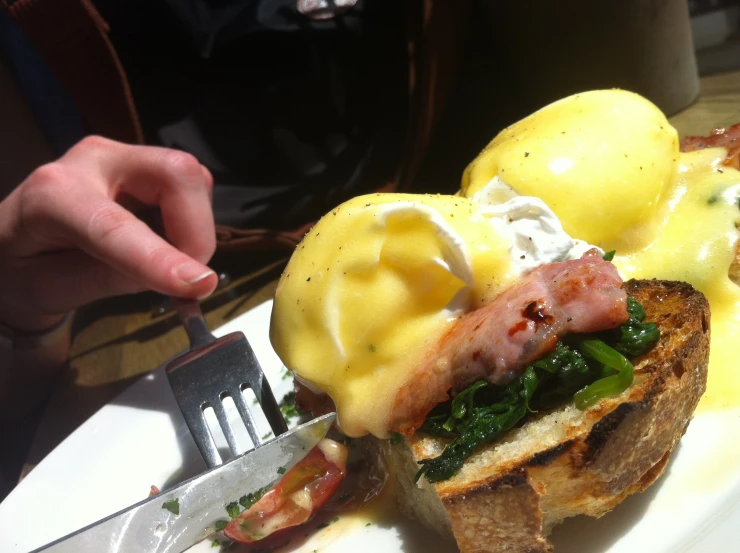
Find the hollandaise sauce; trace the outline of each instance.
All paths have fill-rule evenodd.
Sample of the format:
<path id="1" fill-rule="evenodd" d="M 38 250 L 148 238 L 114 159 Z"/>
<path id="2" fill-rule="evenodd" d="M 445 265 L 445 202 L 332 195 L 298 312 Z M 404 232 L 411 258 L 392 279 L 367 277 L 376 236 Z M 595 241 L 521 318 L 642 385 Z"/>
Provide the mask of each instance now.
<path id="1" fill-rule="evenodd" d="M 614 261 L 624 278 L 656 278 L 689 282 L 708 297 L 711 308 L 711 341 L 708 389 L 699 407 L 709 410 L 740 406 L 740 376 L 735 345 L 740 339 L 740 290 L 727 273 L 735 256 L 738 238 L 740 171 L 721 165 L 727 154 L 723 147 L 680 154 L 677 133 L 657 107 L 641 96 L 621 90 L 601 90 L 572 95 L 545 107 L 501 132 L 464 171 L 462 195 L 482 201 L 493 179 L 503 181 L 519 194 L 541 197 L 555 213 L 568 233 L 608 251 L 617 250 Z"/>
<path id="2" fill-rule="evenodd" d="M 394 194 L 378 194 L 354 198 L 324 216 L 306 236 L 293 255 L 278 284 L 271 321 L 271 342 L 280 357 L 303 381 L 328 393 L 336 404 L 340 428 L 349 436 L 360 436 L 369 432 L 379 437 L 388 437 L 388 421 L 398 391 L 460 312 L 491 300 L 517 278 L 509 254 L 509 244 L 500 238 L 478 205 L 462 197 Z"/>
<path id="3" fill-rule="evenodd" d="M 735 256 L 738 238 L 737 224 L 740 219 L 740 172 L 721 164 L 727 153 L 722 147 L 680 154 L 677 176 L 673 185 L 667 191 L 658 216 L 658 226 L 649 245 L 643 248 L 618 251 L 614 261 L 624 278 L 656 278 L 689 282 L 707 296 L 711 307 L 711 338 L 708 386 L 699 409 L 722 409 L 740 405 L 740 371 L 738 371 L 737 346 L 740 339 L 740 287 L 729 279 L 728 270 Z"/>

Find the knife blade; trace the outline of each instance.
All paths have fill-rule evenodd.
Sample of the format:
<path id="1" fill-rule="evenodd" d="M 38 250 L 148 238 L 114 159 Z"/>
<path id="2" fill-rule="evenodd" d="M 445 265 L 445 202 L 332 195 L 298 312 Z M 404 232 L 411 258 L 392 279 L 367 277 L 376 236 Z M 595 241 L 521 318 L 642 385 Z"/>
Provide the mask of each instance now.
<path id="1" fill-rule="evenodd" d="M 112 553 L 180 553 L 215 532 L 216 520 L 228 518 L 225 509 L 226 505 L 244 495 L 275 483 L 280 477 L 278 471 L 289 470 L 302 459 L 324 438 L 334 421 L 336 414 L 330 413 L 300 426 L 240 456 L 190 479 L 171 489 L 143 501 L 31 552 L 64 553 L 98 553 L 103 550 Z M 163 508 L 164 502 L 179 500 L 179 516 Z"/>

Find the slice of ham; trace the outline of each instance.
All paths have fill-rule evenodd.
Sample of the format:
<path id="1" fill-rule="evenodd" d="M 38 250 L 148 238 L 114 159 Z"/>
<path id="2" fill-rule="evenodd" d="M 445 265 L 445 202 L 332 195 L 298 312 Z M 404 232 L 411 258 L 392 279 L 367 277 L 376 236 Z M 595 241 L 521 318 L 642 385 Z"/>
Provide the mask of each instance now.
<path id="1" fill-rule="evenodd" d="M 718 128 L 711 131 L 710 135 L 706 137 L 694 136 L 690 136 L 681 140 L 680 145 L 681 152 L 687 152 L 700 150 L 713 147 L 723 147 L 727 149 L 727 155 L 722 164 L 732 167 L 736 169 L 740 169 L 740 122 L 727 129 L 723 128 Z"/>
<path id="2" fill-rule="evenodd" d="M 459 319 L 440 342 L 439 346 L 397 394 L 390 430 L 410 435 L 418 428 L 433 407 L 449 398 L 449 392 L 463 389 L 477 380 L 486 379 L 497 385 L 505 385 L 518 376 L 526 366 L 552 350 L 559 338 L 568 334 L 594 332 L 613 328 L 627 320 L 626 293 L 621 289 L 622 281 L 613 265 L 603 259 L 596 250 L 591 250 L 580 259 L 546 265 L 535 269 L 489 304 Z"/>

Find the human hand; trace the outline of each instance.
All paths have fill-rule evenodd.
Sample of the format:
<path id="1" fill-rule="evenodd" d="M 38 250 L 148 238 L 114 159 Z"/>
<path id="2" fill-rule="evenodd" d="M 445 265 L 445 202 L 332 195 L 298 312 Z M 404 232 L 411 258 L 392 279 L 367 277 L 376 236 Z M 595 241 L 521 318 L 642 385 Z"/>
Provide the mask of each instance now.
<path id="1" fill-rule="evenodd" d="M 189 154 L 162 148 L 126 145 L 98 137 L 88 137 L 73 147 L 60 159 L 37 169 L 0 204 L 0 322 L 20 330 L 40 330 L 54 325 L 69 311 L 95 299 L 150 289 L 165 294 L 190 298 L 206 297 L 216 288 L 217 276 L 205 264 L 215 251 L 215 230 L 211 204 L 212 178 L 208 170 Z M 119 203 L 132 200 L 161 209 L 166 234 L 170 244 Z"/>

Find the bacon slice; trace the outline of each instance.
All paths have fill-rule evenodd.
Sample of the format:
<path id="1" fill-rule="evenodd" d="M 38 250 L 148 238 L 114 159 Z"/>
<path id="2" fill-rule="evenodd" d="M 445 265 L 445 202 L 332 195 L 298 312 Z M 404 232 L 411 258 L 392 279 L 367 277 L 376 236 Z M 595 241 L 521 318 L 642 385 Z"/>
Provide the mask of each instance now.
<path id="1" fill-rule="evenodd" d="M 723 128 L 718 128 L 711 131 L 710 135 L 706 137 L 692 136 L 682 139 L 680 143 L 680 148 L 682 152 L 687 152 L 700 150 L 713 147 L 723 147 L 727 149 L 727 156 L 723 162 L 724 165 L 732 167 L 736 169 L 740 169 L 740 122 L 727 129 Z"/>
<path id="2" fill-rule="evenodd" d="M 482 378 L 498 385 L 505 385 L 519 375 L 526 366 L 554 348 L 558 338 L 570 333 L 594 332 L 613 328 L 627 320 L 626 293 L 621 289 L 622 281 L 613 265 L 603 260 L 596 250 L 591 250 L 580 259 L 542 266 L 534 270 L 488 305 L 468 314 L 457 321 L 441 341 L 438 348 L 421 366 L 416 376 L 406 383 L 397 395 L 390 429 L 412 435 L 434 406 L 447 400 L 450 390 L 459 390 Z"/>

